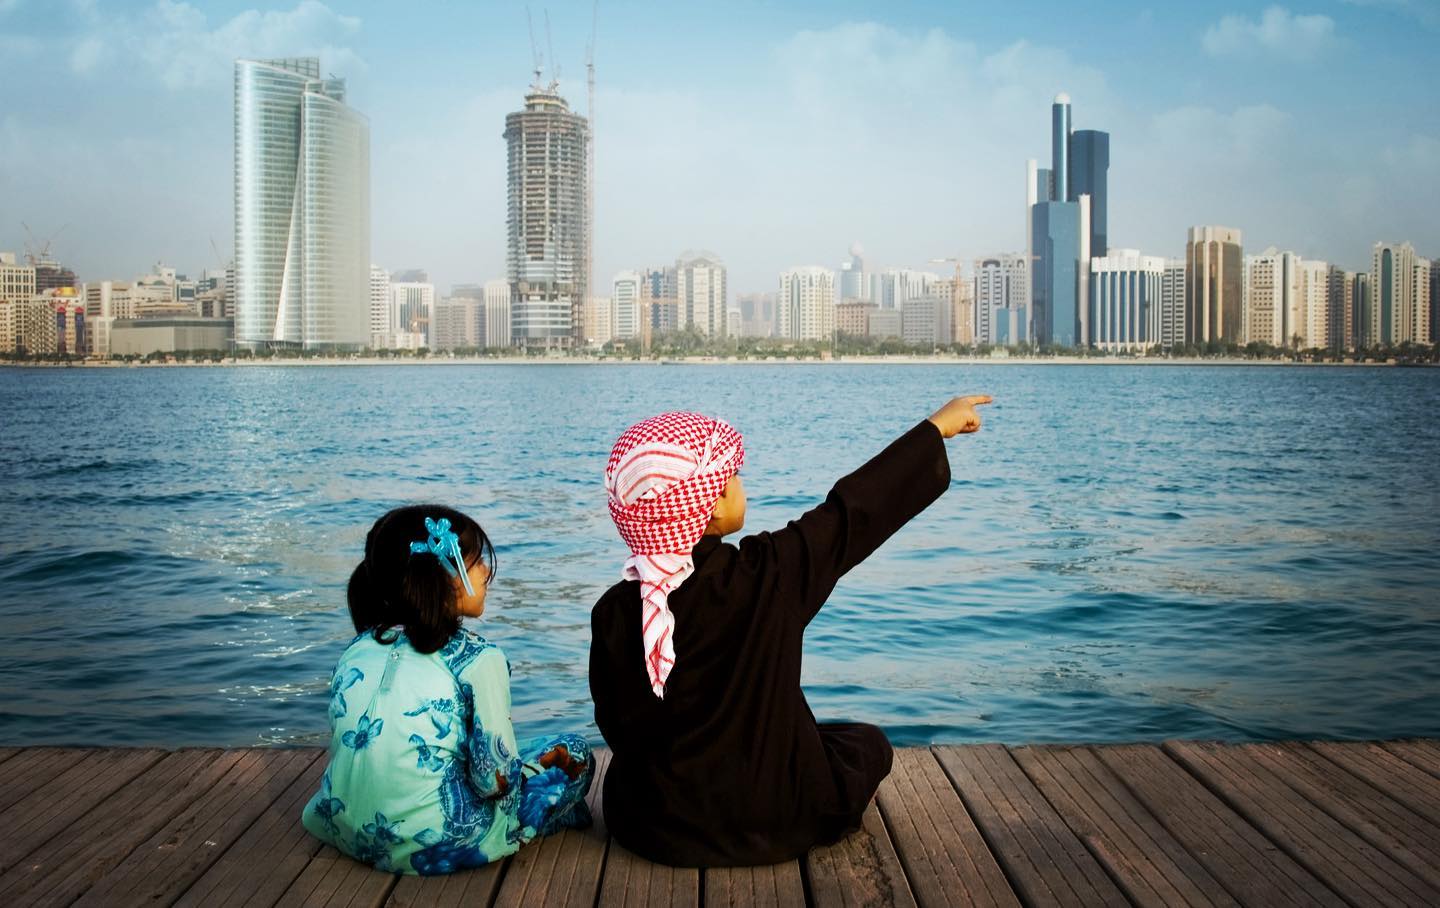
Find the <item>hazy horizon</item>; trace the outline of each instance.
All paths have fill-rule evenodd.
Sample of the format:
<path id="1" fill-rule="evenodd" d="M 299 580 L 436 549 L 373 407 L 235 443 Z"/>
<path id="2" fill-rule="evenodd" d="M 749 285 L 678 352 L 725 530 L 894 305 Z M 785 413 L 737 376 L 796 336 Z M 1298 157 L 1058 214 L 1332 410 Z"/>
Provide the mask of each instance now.
<path id="1" fill-rule="evenodd" d="M 1179 255 L 1189 225 L 1220 224 L 1241 229 L 1247 253 L 1273 246 L 1363 270 L 1376 240 L 1411 241 L 1420 255 L 1440 255 L 1440 102 L 1432 88 L 1440 36 L 1440 3 L 1417 0 L 1351 0 L 1291 6 L 1233 3 L 1209 11 L 1113 2 L 1104 13 L 1079 14 L 1055 2 L 1020 2 L 994 15 L 931 4 L 892 5 L 878 20 L 860 3 L 731 4 L 720 10 L 599 5 L 597 42 L 595 295 L 606 295 L 616 270 L 672 262 L 684 249 L 709 249 L 726 261 L 732 294 L 773 290 L 780 270 L 813 263 L 835 268 L 858 239 L 871 266 L 927 267 L 927 259 L 1023 250 L 1025 160 L 1048 164 L 1050 99 L 1063 90 L 1073 99 L 1074 126 L 1111 132 L 1110 243 L 1156 255 Z M 533 64 L 525 8 L 392 10 L 383 5 L 131 3 L 0 1 L 0 251 L 25 251 L 24 221 L 42 238 L 59 233 L 51 252 L 84 280 L 134 278 L 159 260 L 193 276 L 233 254 L 232 81 L 235 58 L 318 55 L 325 71 L 347 79 L 349 102 L 371 122 L 372 261 L 390 271 L 425 268 L 439 288 L 504 277 L 505 189 L 504 115 L 521 107 Z M 553 3 L 548 11 L 562 94 L 583 114 L 591 3 Z M 536 46 L 548 58 L 545 5 L 532 5 Z"/>

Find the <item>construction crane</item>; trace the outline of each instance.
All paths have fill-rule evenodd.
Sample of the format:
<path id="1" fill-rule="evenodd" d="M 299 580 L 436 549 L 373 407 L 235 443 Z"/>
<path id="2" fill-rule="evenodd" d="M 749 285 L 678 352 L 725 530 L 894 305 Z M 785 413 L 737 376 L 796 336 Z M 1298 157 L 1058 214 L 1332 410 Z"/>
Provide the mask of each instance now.
<path id="1" fill-rule="evenodd" d="M 551 75 L 549 86 L 552 91 L 557 90 L 560 77 L 560 67 L 554 54 L 548 8 L 544 12 L 547 47 L 550 63 Z"/>
<path id="2" fill-rule="evenodd" d="M 592 0 L 592 29 L 586 52 L 587 90 L 587 115 L 589 134 L 586 150 L 586 206 L 587 227 L 585 237 L 586 275 L 586 294 L 592 298 L 596 295 L 593 281 L 594 267 L 595 195 L 595 83 L 594 52 L 598 19 L 598 0 Z"/>
<path id="3" fill-rule="evenodd" d="M 68 226 L 68 223 L 64 225 L 52 235 L 42 241 L 37 241 L 35 234 L 28 225 L 22 221 L 22 225 L 28 238 L 25 251 L 25 258 L 28 264 L 32 266 L 51 263 L 50 250 L 53 243 Z"/>
<path id="4" fill-rule="evenodd" d="M 532 53 L 532 61 L 536 87 L 540 87 L 543 67 L 541 55 L 536 42 L 533 25 L 533 18 L 528 3 L 526 7 L 527 25 Z"/>

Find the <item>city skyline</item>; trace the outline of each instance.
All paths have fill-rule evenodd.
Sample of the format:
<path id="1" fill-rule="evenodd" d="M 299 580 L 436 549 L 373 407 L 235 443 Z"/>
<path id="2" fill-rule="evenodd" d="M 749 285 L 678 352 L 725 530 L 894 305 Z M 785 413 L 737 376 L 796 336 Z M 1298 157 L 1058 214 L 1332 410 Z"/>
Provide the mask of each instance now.
<path id="1" fill-rule="evenodd" d="M 1049 139 L 1032 109 L 1065 90 L 1084 104 L 1080 122 L 1104 127 L 1114 137 L 1109 245 L 1178 257 L 1187 227 L 1204 223 L 1235 223 L 1257 247 L 1275 245 L 1361 271 L 1377 238 L 1432 252 L 1440 214 L 1424 201 L 1440 194 L 1440 118 L 1420 76 L 1440 22 L 1397 6 L 1330 3 L 1276 14 L 1256 6 L 1204 16 L 1116 4 L 1101 18 L 1116 35 L 1143 34 L 1152 50 L 1128 57 L 1093 49 L 1097 22 L 1074 22 L 1067 38 L 1041 15 L 987 19 L 927 6 L 896 6 L 882 22 L 856 21 L 858 8 L 754 10 L 754 24 L 717 23 L 698 43 L 751 48 L 754 65 L 722 74 L 705 61 L 666 68 L 679 51 L 636 42 L 680 32 L 710 13 L 600 9 L 596 48 L 598 80 L 596 283 L 638 262 L 670 260 L 685 247 L 713 248 L 729 265 L 732 294 L 768 289 L 777 273 L 801 263 L 835 266 L 838 250 L 860 237 L 877 265 L 913 266 L 944 254 L 968 258 L 1023 249 L 1025 228 L 1015 201 L 1016 170 Z M 56 252 L 83 277 L 130 273 L 134 263 L 164 258 L 190 273 L 214 265 L 209 239 L 228 251 L 226 81 L 235 57 L 321 53 L 328 71 L 348 78 L 352 103 L 372 118 L 374 259 L 389 268 L 426 267 L 441 287 L 503 275 L 504 224 L 483 213 L 503 206 L 504 143 L 495 124 L 523 98 L 531 47 L 520 13 L 463 11 L 405 18 L 376 8 L 351 17 L 314 2 L 243 12 L 207 12 L 182 4 L 139 5 L 116 12 L 61 8 L 40 27 L 38 3 L 10 0 L 0 6 L 5 45 L 0 71 L 19 97 L 0 117 L 1 178 L 0 248 L 23 249 L 22 219 L 44 236 L 69 223 Z M 583 110 L 583 50 L 591 9 L 573 4 L 551 8 L 562 95 Z M 461 60 L 441 90 L 429 65 L 410 59 L 399 69 L 382 50 L 412 40 L 442 49 L 468 28 L 490 35 L 483 61 Z M 126 110 L 108 168 L 91 162 L 101 150 L 60 128 L 78 117 L 98 129 Z M 1135 76 L 1137 61 L 1169 49 L 1175 64 L 1152 78 Z M 21 64 L 47 46 L 62 48 L 65 65 L 38 70 Z M 146 113 L 160 104 L 170 116 L 158 123 L 132 115 L 143 90 Z M 86 172 L 134 174 L 95 191 Z M 38 109 L 25 99 L 35 85 L 62 102 Z M 1367 135 L 1362 158 L 1343 160 L 1356 128 Z M 813 138 L 778 141 L 772 127 L 787 123 Z M 135 217 L 143 198 L 164 200 L 152 217 Z M 679 193 L 685 204 L 640 204 Z M 102 47 L 90 40 L 103 31 L 117 39 Z"/>

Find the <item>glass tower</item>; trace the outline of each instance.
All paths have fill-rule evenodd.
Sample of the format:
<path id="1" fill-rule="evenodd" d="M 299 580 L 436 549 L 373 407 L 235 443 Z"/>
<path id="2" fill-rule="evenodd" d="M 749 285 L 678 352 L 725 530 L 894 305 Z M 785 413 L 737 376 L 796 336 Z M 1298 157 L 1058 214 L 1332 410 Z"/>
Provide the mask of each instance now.
<path id="1" fill-rule="evenodd" d="M 344 80 L 321 78 L 319 58 L 236 61 L 234 88 L 235 290 L 235 341 L 240 347 L 364 347 L 369 340 L 370 240 L 368 119 L 346 105 Z"/>
<path id="2" fill-rule="evenodd" d="M 1078 201 L 1079 195 L 1091 196 L 1090 221 L 1090 254 L 1094 257 L 1108 256 L 1107 215 L 1109 151 L 1109 135 L 1105 132 L 1093 130 L 1077 130 L 1071 135 L 1069 143 L 1069 201 Z"/>

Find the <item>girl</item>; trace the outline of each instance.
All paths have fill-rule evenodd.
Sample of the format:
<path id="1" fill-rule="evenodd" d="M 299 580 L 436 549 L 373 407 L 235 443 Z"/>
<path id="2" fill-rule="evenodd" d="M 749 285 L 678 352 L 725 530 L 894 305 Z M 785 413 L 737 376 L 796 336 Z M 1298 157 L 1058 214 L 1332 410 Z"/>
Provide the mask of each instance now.
<path id="1" fill-rule="evenodd" d="M 357 635 L 342 655 L 331 680 L 329 763 L 318 791 L 303 810 L 302 823 L 310 833 L 356 859 L 393 873 L 442 874 L 500 859 L 531 840 L 567 827 L 584 828 L 591 819 L 585 799 L 595 764 L 585 737 L 570 734 L 517 742 L 510 721 L 509 663 L 499 648 L 461 626 L 461 617 L 481 617 L 495 565 L 493 546 L 475 521 L 453 509 L 429 505 L 394 509 L 375 522 L 366 539 L 365 556 L 349 581 L 347 599 Z"/>
<path id="2" fill-rule="evenodd" d="M 746 497 L 737 474 L 745 457 L 742 436 L 726 423 L 691 413 L 668 413 L 633 426 L 615 443 L 605 472 L 610 512 L 631 552 L 621 582 L 604 594 L 592 611 L 591 687 L 597 724 L 613 752 L 602 798 L 607 828 L 630 851 L 665 864 L 702 867 L 767 864 L 790 860 L 853 831 L 891 764 L 892 750 L 881 729 L 861 724 L 817 724 L 799 687 L 803 633 L 839 579 L 947 489 L 951 471 L 942 439 L 980 428 L 974 407 L 990 397 L 956 398 L 834 486 L 825 502 L 777 532 L 754 534 L 730 546 L 720 538 L 743 527 Z"/>

